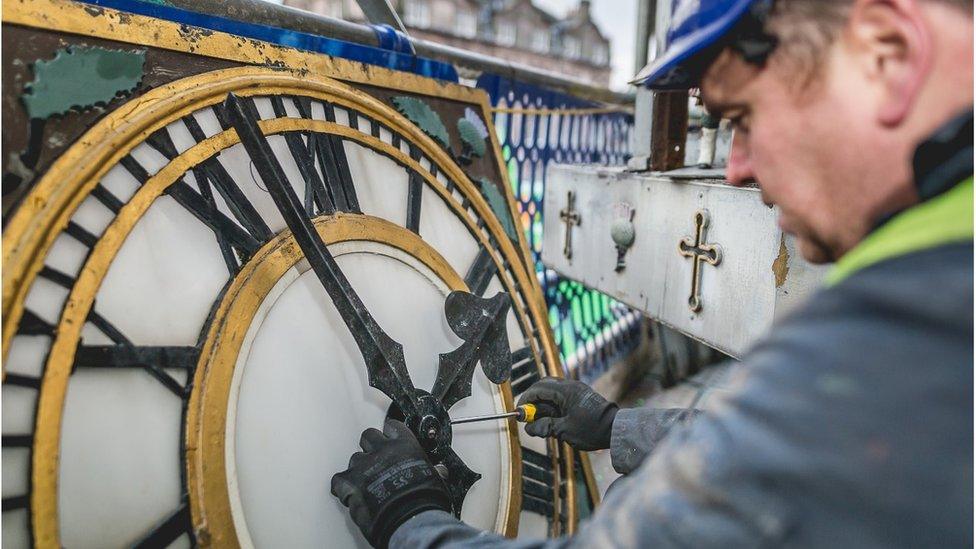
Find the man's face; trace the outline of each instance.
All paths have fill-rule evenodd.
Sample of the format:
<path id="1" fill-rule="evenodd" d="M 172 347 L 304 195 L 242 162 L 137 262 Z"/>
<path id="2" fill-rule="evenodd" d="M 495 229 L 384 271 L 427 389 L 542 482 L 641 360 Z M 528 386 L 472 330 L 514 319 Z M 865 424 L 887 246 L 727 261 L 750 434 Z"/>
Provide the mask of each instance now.
<path id="1" fill-rule="evenodd" d="M 861 191 L 879 176 L 871 159 L 889 148 L 871 130 L 870 94 L 858 93 L 860 83 L 856 64 L 847 59 L 839 48 L 831 48 L 819 69 L 808 79 L 809 69 L 773 58 L 763 69 L 749 64 L 729 51 L 723 52 L 704 75 L 701 88 L 705 105 L 712 114 L 731 119 L 736 131 L 726 176 L 733 185 L 758 182 L 764 203 L 779 207 L 779 225 L 784 231 L 796 236 L 801 254 L 809 261 L 816 263 L 834 261 L 858 242 L 882 212 L 877 212 Z"/>

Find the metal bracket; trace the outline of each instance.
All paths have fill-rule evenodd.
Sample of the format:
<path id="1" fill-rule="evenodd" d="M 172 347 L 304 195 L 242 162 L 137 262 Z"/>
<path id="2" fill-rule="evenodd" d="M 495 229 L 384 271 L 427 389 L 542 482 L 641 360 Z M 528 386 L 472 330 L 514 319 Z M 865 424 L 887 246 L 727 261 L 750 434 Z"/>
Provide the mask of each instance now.
<path id="1" fill-rule="evenodd" d="M 388 0 L 357 0 L 357 3 L 364 13 L 366 20 L 374 26 L 388 26 L 405 36 L 409 35 L 407 30 L 396 12 Z"/>

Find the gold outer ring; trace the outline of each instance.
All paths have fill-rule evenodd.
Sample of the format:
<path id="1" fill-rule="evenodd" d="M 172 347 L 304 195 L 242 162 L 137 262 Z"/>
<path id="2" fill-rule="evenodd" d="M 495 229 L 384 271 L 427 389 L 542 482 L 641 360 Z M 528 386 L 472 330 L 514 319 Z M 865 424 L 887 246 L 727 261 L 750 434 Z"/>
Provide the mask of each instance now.
<path id="1" fill-rule="evenodd" d="M 226 442 L 227 414 L 231 385 L 241 346 L 256 313 L 269 292 L 283 275 L 305 256 L 291 233 L 286 231 L 278 235 L 262 247 L 242 269 L 224 295 L 210 326 L 193 379 L 193 388 L 186 414 L 186 459 L 188 487 L 195 537 L 202 546 L 235 547 L 239 545 L 230 505 L 226 467 Z M 314 224 L 319 236 L 328 244 L 352 241 L 367 241 L 385 244 L 411 255 L 427 267 L 452 290 L 467 290 L 466 284 L 439 253 L 414 233 L 380 218 L 350 214 L 315 218 Z M 507 421 L 506 439 L 513 466 L 509 468 L 507 508 L 503 510 L 503 533 L 510 536 L 516 534 L 521 495 L 521 473 L 515 464 L 520 463 L 521 453 L 515 421 Z M 506 382 L 499 387 L 505 410 L 515 409 L 510 384 Z"/>
<path id="2" fill-rule="evenodd" d="M 153 132 L 194 111 L 221 102 L 228 92 L 246 95 L 294 94 L 320 98 L 371 115 L 419 146 L 440 169 L 454 181 L 495 237 L 521 288 L 538 288 L 535 278 L 520 268 L 519 253 L 508 239 L 483 198 L 450 157 L 415 126 L 378 100 L 336 81 L 322 77 L 255 67 L 245 67 L 215 71 L 177 81 L 156 89 L 112 112 L 84 135 L 79 142 L 59 158 L 13 216 L 3 236 L 4 356 L 23 310 L 23 300 L 56 236 L 63 230 L 75 209 L 110 168 Z M 90 254 L 66 302 L 44 372 L 38 403 L 32 460 L 31 510 L 35 544 L 41 547 L 59 547 L 57 488 L 60 432 L 64 399 L 78 339 L 97 290 L 115 255 L 133 226 L 165 188 L 198 162 L 237 142 L 236 132 L 229 130 L 196 144 L 167 165 L 143 185 L 112 222 Z M 541 294 L 523 298 L 535 325 L 546 327 Z M 546 350 L 548 372 L 558 372 L 554 343 L 548 330 L 542 329 L 539 336 Z M 262 131 L 286 131 L 287 124 L 328 123 L 298 119 L 261 120 Z M 484 238 L 466 213 L 452 200 L 448 202 L 479 238 Z M 418 170 L 428 183 L 446 199 L 446 190 L 433 182 L 427 170 Z M 515 298 L 516 293 L 500 268 L 500 278 Z M 572 475 L 565 480 L 570 500 L 574 489 Z M 410 160 L 401 152 L 383 143 L 396 156 Z M 576 510 L 569 506 L 567 519 L 574 520 Z M 538 362 L 539 350 L 532 343 L 532 350 Z M 374 138 L 358 134 L 364 142 Z M 350 134 L 358 132 L 342 127 Z M 499 258 L 491 257 L 501 267 Z"/>

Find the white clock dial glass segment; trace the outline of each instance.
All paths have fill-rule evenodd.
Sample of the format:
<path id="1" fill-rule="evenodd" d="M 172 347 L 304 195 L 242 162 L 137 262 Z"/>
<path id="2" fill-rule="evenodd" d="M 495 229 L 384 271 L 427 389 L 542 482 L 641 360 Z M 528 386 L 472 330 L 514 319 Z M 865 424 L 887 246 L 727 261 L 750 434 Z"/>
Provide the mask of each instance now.
<path id="1" fill-rule="evenodd" d="M 138 368 L 116 371 L 106 368 L 82 369 L 72 376 L 65 405 L 59 480 L 59 504 L 61 515 L 61 539 L 65 547 L 96 548 L 128 546 L 139 539 L 156 524 L 164 520 L 180 503 L 180 471 L 183 462 L 173 449 L 179 447 L 182 402 L 161 384 Z"/>
<path id="2" fill-rule="evenodd" d="M 171 197 L 160 196 L 136 225 L 119 251 L 100 288 L 95 309 L 109 320 L 136 345 L 176 345 L 195 346 L 212 307 L 213 298 L 227 282 L 229 276 L 212 230 L 198 220 Z"/>
<path id="3" fill-rule="evenodd" d="M 346 468 L 364 428 L 381 427 L 390 407 L 390 397 L 369 386 L 362 354 L 326 289 L 312 270 L 248 154 L 203 87 L 231 80 L 200 75 L 183 84 L 180 109 L 149 135 L 133 133 L 123 154 L 102 143 L 127 143 L 116 131 L 119 113 L 110 113 L 90 131 L 105 127 L 103 138 L 79 140 L 77 147 L 100 146 L 105 172 L 86 180 L 62 183 L 77 189 L 97 180 L 94 190 L 60 206 L 65 218 L 53 215 L 33 272 L 24 267 L 18 305 L 24 311 L 10 331 L 6 319 L 3 396 L 3 534 L 5 546 L 117 547 L 144 541 L 165 546 L 364 547 L 364 540 L 343 506 L 329 493 L 331 476 Z M 484 298 L 508 291 L 513 301 L 505 319 L 509 345 L 523 381 L 545 371 L 541 353 L 545 320 L 527 306 L 538 299 L 506 235 L 478 216 L 491 214 L 475 186 L 443 151 L 389 107 L 333 81 L 304 74 L 283 85 L 282 73 L 253 67 L 237 69 L 243 97 L 261 86 L 301 94 L 312 81 L 319 88 L 298 100 L 292 95 L 255 97 L 261 127 L 286 179 L 349 282 L 379 326 L 401 346 L 414 387 L 432 390 L 440 357 L 463 344 L 448 325 L 443 308 L 450 290 L 467 287 Z M 551 454 L 543 441 L 521 437 L 509 423 L 501 421 L 453 426 L 452 447 L 469 469 L 481 475 L 464 498 L 461 519 L 477 528 L 544 537 L 552 524 L 553 510 L 537 503 L 533 510 L 516 509 L 526 448 L 535 450 L 536 467 Z M 451 418 L 498 413 L 511 408 L 514 384 L 493 385 L 477 365 L 470 394 L 447 410 Z M 169 98 L 175 91 L 159 87 L 142 98 L 146 105 Z M 310 164 L 322 187 L 320 194 L 306 176 Z"/>
<path id="4" fill-rule="evenodd" d="M 248 534 L 256 546 L 320 547 L 325 545 L 350 546 L 362 540 L 345 507 L 322 490 L 329 485 L 331 476 L 347 467 L 349 456 L 359 450 L 359 435 L 365 428 L 382 426 L 390 405 L 389 397 L 368 386 L 366 371 L 359 349 L 315 274 L 306 267 L 303 273 L 277 286 L 267 299 L 271 301 L 252 322 L 249 347 L 242 348 L 234 378 L 237 387 L 236 418 L 228 420 L 234 424 L 232 462 Z M 434 274 L 401 251 L 366 243 L 348 242 L 330 247 L 338 263 L 371 313 L 393 339 L 402 342 L 411 379 L 417 388 L 430 389 L 436 373 L 437 354 L 455 349 L 461 342 L 446 324 L 442 308 L 448 289 Z M 482 475 L 465 500 L 462 517 L 477 527 L 494 529 L 503 487 L 500 463 L 511 460 L 510 450 L 499 446 L 500 422 L 471 429 L 455 429 L 452 446 L 469 466 Z M 481 375 L 471 396 L 450 409 L 452 415 L 493 413 L 504 409 L 498 391 Z M 383 283 L 393 277 L 397 284 Z"/>

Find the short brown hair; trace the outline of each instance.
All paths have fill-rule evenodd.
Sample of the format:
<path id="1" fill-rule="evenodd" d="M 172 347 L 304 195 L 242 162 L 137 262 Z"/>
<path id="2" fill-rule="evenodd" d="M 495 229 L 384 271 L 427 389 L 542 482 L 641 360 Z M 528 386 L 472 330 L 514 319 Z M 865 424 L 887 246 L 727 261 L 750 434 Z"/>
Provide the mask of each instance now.
<path id="1" fill-rule="evenodd" d="M 798 74 L 807 76 L 803 80 L 809 81 L 809 78 L 815 76 L 826 48 L 833 43 L 845 23 L 854 0 L 776 0 L 766 25 L 766 30 L 778 39 L 777 54 L 798 66 Z M 930 2 L 939 2 L 959 9 L 973 17 L 973 0 L 923 0 Z"/>

